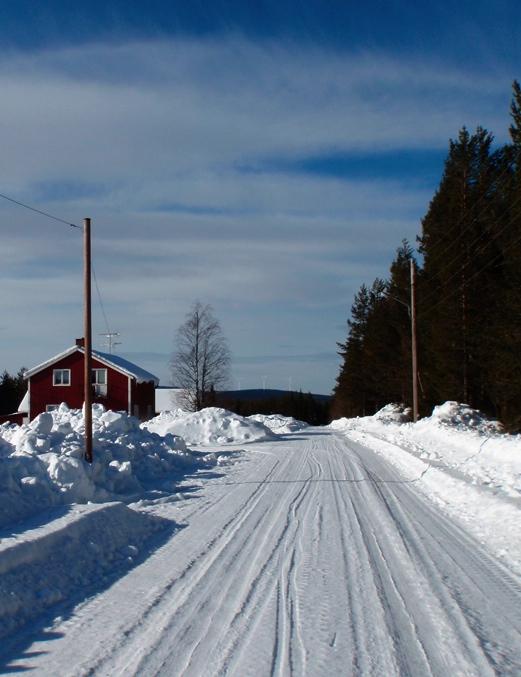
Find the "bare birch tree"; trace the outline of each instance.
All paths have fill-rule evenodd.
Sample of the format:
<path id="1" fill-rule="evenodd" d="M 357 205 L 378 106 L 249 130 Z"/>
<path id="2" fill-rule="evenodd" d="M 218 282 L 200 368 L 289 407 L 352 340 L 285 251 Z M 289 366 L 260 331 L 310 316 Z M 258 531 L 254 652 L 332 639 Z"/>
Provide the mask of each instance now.
<path id="1" fill-rule="evenodd" d="M 181 398 L 185 407 L 191 411 L 198 411 L 209 404 L 214 392 L 225 385 L 229 378 L 230 364 L 230 352 L 224 335 L 219 322 L 215 317 L 212 306 L 196 301 L 186 316 L 186 320 L 178 329 L 175 342 L 175 348 L 171 362 L 171 367 L 173 383 L 183 389 L 185 393 Z"/>

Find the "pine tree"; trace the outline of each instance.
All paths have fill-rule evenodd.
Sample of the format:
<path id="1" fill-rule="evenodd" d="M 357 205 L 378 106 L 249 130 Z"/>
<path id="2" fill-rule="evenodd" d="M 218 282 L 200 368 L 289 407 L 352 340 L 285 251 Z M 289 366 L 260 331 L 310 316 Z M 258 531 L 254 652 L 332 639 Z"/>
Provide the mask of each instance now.
<path id="1" fill-rule="evenodd" d="M 478 128 L 473 136 L 463 127 L 456 141 L 451 141 L 440 186 L 422 223 L 423 229 L 420 250 L 424 256 L 421 295 L 426 306 L 419 309 L 419 319 L 423 315 L 425 332 L 430 355 L 426 359 L 431 366 L 425 377 L 429 391 L 436 400 L 455 399 L 477 406 L 481 404 L 482 387 L 477 357 L 482 334 L 483 322 L 486 318 L 485 308 L 491 296 L 487 275 L 478 275 L 490 257 L 497 254 L 497 246 L 491 232 L 495 226 L 493 193 L 495 174 L 494 160 L 490 150 L 493 138 L 485 129 Z"/>
<path id="2" fill-rule="evenodd" d="M 512 87 L 513 95 L 511 103 L 511 111 L 512 123 L 509 128 L 510 134 L 513 144 L 517 149 L 521 149 L 521 87 L 518 81 L 514 79 Z"/>
<path id="3" fill-rule="evenodd" d="M 496 303 L 494 316 L 490 326 L 490 350 L 484 366 L 488 376 L 488 389 L 493 413 L 497 416 L 512 430 L 521 430 L 521 233 L 521 89 L 518 82 L 514 80 L 511 107 L 512 122 L 510 129 L 512 144 L 497 151 L 498 177 L 496 192 L 498 205 L 497 216 L 497 239 L 499 246 L 499 254 L 492 263 L 496 272 L 501 272 L 501 282 L 496 291 Z"/>

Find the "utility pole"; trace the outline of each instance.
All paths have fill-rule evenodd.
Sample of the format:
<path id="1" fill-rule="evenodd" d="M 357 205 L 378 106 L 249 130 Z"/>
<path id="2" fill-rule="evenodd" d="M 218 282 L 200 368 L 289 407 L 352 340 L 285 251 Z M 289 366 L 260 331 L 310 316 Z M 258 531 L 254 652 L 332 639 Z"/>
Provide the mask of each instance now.
<path id="1" fill-rule="evenodd" d="M 411 338 L 412 360 L 412 375 L 413 397 L 413 420 L 415 423 L 418 419 L 418 378 L 417 355 L 416 326 L 416 310 L 415 265 L 414 261 L 411 258 L 410 263 L 410 274 L 411 296 Z"/>
<path id="2" fill-rule="evenodd" d="M 91 222 L 90 218 L 83 219 L 84 243 L 84 407 L 85 437 L 85 460 L 91 464 L 93 459 L 92 446 L 92 337 L 91 314 L 91 243 L 90 228 Z"/>

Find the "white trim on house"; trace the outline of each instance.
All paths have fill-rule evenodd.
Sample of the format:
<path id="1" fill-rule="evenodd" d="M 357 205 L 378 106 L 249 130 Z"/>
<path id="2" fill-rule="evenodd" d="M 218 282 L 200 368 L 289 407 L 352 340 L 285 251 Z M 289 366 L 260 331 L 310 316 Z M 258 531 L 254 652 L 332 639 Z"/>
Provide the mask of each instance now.
<path id="1" fill-rule="evenodd" d="M 92 376 L 91 380 L 94 392 L 97 397 L 107 397 L 108 391 L 108 368 L 92 368 Z"/>
<path id="2" fill-rule="evenodd" d="M 24 377 L 26 379 L 41 371 L 50 366 L 56 362 L 70 355 L 78 350 L 78 346 L 72 346 L 72 347 L 53 357 L 25 372 Z"/>
<path id="3" fill-rule="evenodd" d="M 132 384 L 132 380 L 130 376 L 128 378 L 128 416 L 132 415 L 131 398 Z"/>

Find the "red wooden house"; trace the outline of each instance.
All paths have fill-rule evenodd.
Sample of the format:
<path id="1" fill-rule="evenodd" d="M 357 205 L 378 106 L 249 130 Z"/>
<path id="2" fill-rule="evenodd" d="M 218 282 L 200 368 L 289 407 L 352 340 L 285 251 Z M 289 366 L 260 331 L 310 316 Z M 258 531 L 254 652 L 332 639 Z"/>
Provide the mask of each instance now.
<path id="1" fill-rule="evenodd" d="M 159 382 L 158 378 L 136 365 L 117 355 L 92 350 L 92 376 L 93 402 L 101 403 L 108 409 L 127 412 L 144 420 L 153 416 L 155 407 L 155 389 Z M 40 413 L 57 408 L 63 401 L 70 408 L 82 408 L 84 400 L 84 356 L 83 339 L 77 339 L 74 346 L 27 371 L 24 377 L 28 380 L 27 408 L 29 421 Z"/>

